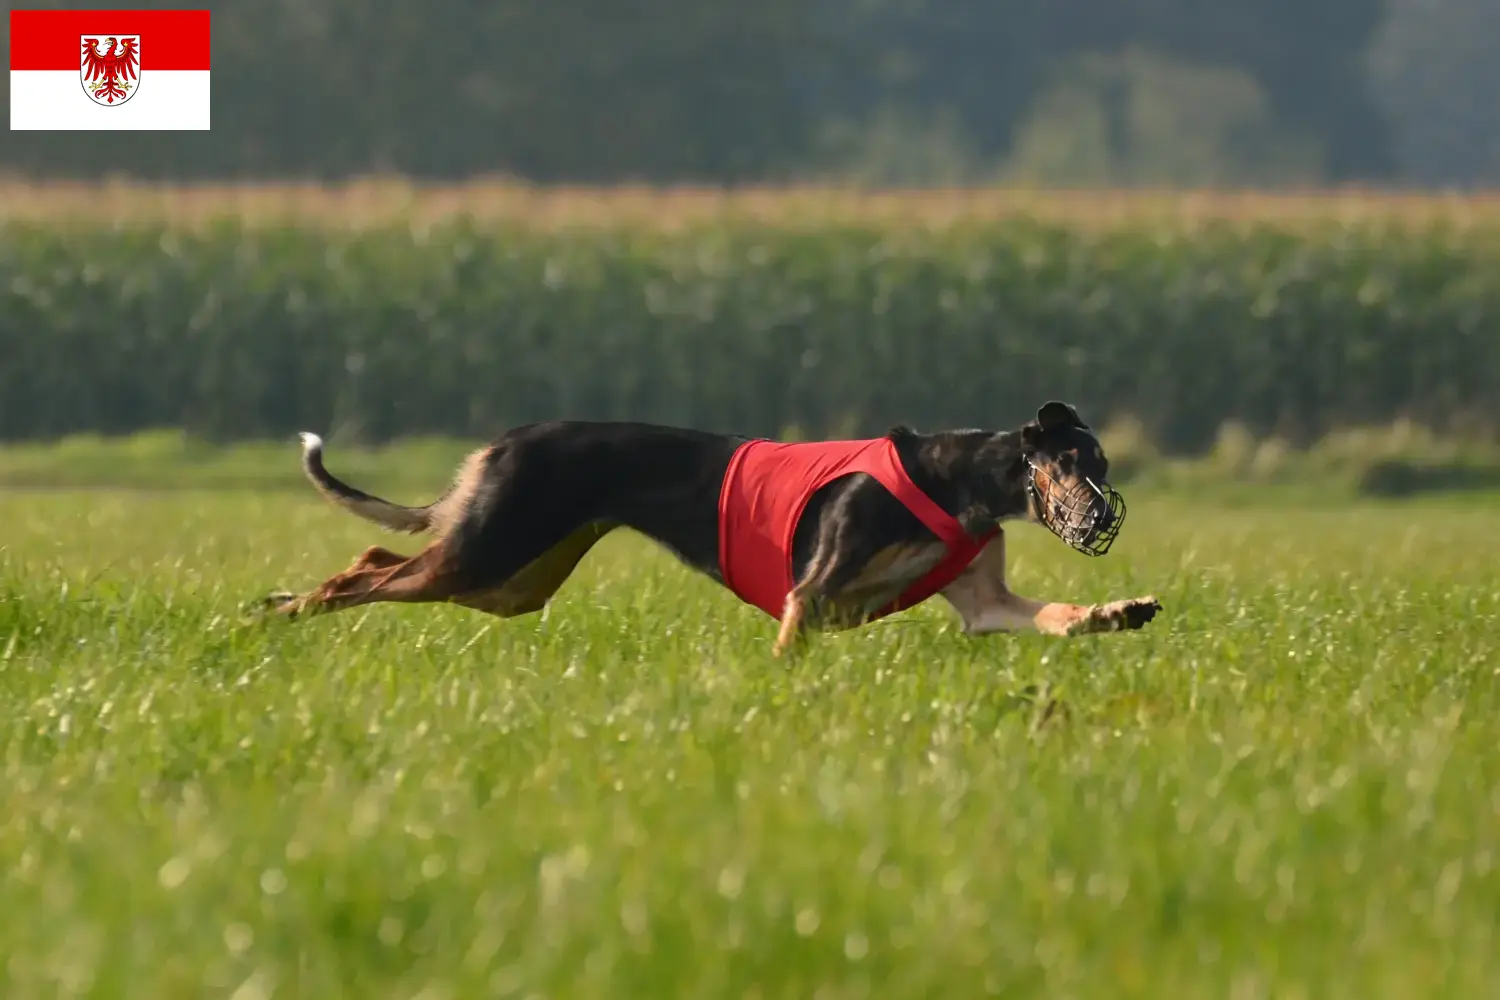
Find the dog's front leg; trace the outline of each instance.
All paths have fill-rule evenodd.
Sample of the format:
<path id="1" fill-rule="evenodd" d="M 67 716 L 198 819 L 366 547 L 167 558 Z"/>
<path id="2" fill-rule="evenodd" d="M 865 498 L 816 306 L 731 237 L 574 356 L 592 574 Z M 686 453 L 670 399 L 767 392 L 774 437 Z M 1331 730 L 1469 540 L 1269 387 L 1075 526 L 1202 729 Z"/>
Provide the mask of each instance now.
<path id="1" fill-rule="evenodd" d="M 946 550 L 939 540 L 894 543 L 877 548 L 869 539 L 838 528 L 849 521 L 835 519 L 835 528 L 820 538 L 819 547 L 803 580 L 797 583 L 787 596 L 773 655 L 781 656 L 804 637 L 810 627 L 841 628 L 856 626 L 898 596 L 940 562 Z"/>
<path id="2" fill-rule="evenodd" d="M 787 597 L 784 611 L 781 619 L 779 631 L 773 647 L 773 656 L 780 657 L 795 643 L 803 638 L 808 601 L 795 588 Z"/>
<path id="3" fill-rule="evenodd" d="M 1031 630 L 1050 635 L 1065 636 L 1102 632 L 1139 629 L 1152 620 L 1161 607 L 1154 597 L 1143 597 L 1090 606 L 1032 600 L 1012 593 L 1006 584 L 1004 535 L 996 536 L 959 578 L 940 593 L 960 615 L 966 633 L 972 635 Z"/>

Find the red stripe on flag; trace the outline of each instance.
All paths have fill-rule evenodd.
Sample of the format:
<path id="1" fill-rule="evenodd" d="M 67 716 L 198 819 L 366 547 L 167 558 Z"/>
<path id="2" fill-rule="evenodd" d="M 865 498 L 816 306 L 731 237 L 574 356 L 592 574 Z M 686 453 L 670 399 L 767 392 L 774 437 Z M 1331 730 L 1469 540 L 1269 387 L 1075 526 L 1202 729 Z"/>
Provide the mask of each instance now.
<path id="1" fill-rule="evenodd" d="M 15 71 L 79 71 L 82 64 L 82 37 L 98 37 L 101 44 L 111 35 L 140 35 L 140 70 L 209 70 L 211 54 L 209 10 L 11 10 L 10 15 L 10 70 Z"/>

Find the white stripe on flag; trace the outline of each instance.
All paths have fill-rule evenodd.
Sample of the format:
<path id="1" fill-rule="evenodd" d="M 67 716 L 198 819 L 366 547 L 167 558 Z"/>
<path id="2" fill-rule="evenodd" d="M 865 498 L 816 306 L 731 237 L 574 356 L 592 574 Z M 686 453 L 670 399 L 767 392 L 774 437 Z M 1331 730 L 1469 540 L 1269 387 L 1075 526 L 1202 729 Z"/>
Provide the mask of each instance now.
<path id="1" fill-rule="evenodd" d="M 138 92 L 122 105 L 113 107 L 97 105 L 84 93 L 79 71 L 11 71 L 10 130 L 210 130 L 210 71 L 151 70 L 147 66 L 141 74 Z"/>

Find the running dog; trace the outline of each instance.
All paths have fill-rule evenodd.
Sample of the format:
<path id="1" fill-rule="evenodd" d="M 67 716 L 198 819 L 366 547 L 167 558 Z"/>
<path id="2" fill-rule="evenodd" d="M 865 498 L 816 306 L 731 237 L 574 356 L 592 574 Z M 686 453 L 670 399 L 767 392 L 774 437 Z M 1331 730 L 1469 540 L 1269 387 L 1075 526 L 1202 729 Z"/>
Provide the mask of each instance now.
<path id="1" fill-rule="evenodd" d="M 1020 520 L 1039 522 L 1075 549 L 1093 556 L 1106 553 L 1125 521 L 1124 499 L 1107 483 L 1108 461 L 1096 437 L 1070 405 L 1052 400 L 1016 431 L 958 430 L 921 434 L 901 426 L 876 439 L 792 444 L 636 423 L 550 422 L 517 427 L 467 457 L 447 491 L 426 507 L 404 507 L 370 495 L 334 478 L 324 466 L 321 438 L 303 433 L 303 469 L 317 490 L 336 505 L 392 531 L 433 535 L 428 547 L 410 557 L 372 546 L 351 567 L 305 595 L 277 594 L 267 600 L 273 611 L 290 618 L 380 602 L 447 602 L 505 618 L 540 611 L 598 539 L 619 526 L 636 529 L 781 623 L 773 649 L 778 657 L 810 630 L 852 628 L 940 595 L 957 611 L 968 635 L 1029 629 L 1054 636 L 1137 629 L 1153 619 L 1162 606 L 1150 596 L 1091 606 L 1035 601 L 1013 594 L 1006 584 L 1003 522 Z"/>

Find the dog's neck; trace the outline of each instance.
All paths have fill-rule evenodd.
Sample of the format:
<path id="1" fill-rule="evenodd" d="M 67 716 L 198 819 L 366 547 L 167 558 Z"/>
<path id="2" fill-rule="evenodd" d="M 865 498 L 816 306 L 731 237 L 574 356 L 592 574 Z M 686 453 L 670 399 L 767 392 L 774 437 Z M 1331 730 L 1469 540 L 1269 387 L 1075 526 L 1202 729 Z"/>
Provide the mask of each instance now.
<path id="1" fill-rule="evenodd" d="M 1026 490 L 1026 464 L 1019 431 L 997 432 L 978 430 L 960 430 L 921 434 L 899 427 L 889 432 L 907 473 L 922 491 L 949 513 L 955 516 L 969 533 L 979 536 L 1001 521 L 1027 517 L 1030 503 Z"/>

